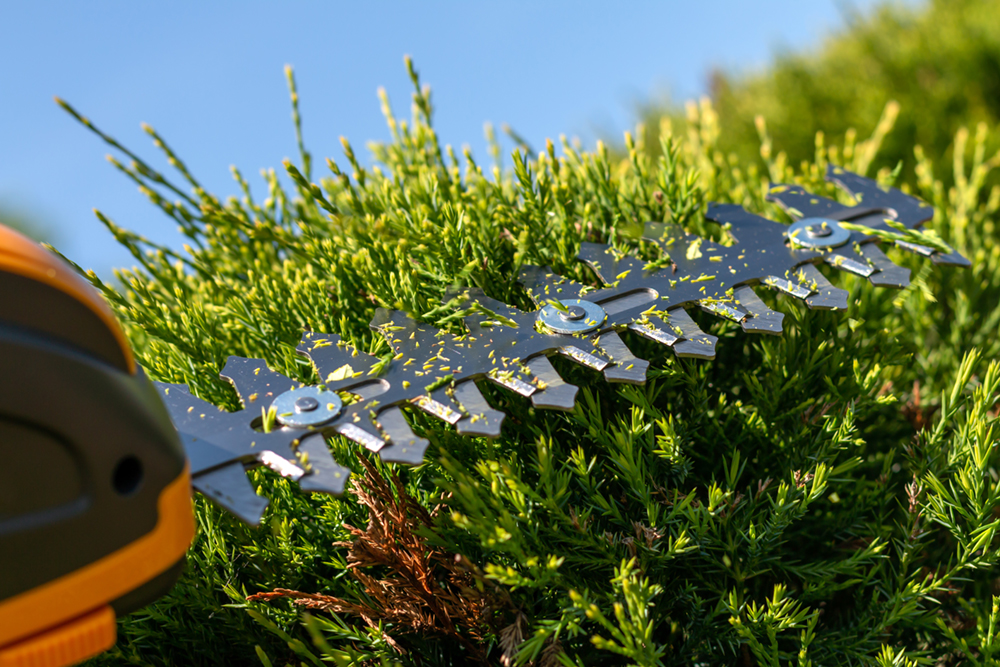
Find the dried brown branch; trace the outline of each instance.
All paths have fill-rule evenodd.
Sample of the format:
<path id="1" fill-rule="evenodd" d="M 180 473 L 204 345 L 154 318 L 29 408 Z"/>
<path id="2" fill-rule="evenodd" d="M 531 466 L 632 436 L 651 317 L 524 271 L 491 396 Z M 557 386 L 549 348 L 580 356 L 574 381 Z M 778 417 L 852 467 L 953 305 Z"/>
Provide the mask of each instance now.
<path id="1" fill-rule="evenodd" d="M 922 402 L 919 382 L 915 381 L 913 386 L 911 399 L 901 407 L 902 414 L 911 424 L 915 430 L 920 431 L 930 428 L 932 419 L 940 406 L 933 404 L 928 404 L 926 401 Z"/>
<path id="2" fill-rule="evenodd" d="M 471 660 L 487 665 L 486 636 L 497 632 L 504 615 L 515 608 L 508 595 L 491 582 L 467 559 L 432 546 L 418 533 L 433 529 L 434 516 L 409 495 L 395 473 L 390 471 L 387 481 L 366 458 L 360 457 L 366 471 L 363 477 L 353 479 L 353 490 L 360 503 L 369 510 L 369 523 L 365 530 L 345 524 L 354 539 L 336 545 L 348 547 L 347 559 L 350 571 L 363 588 L 363 599 L 354 602 L 333 596 L 281 589 L 249 596 L 248 601 L 264 602 L 286 597 L 304 608 L 358 617 L 369 627 L 376 628 L 383 624 L 397 635 L 436 635 L 458 641 L 467 651 Z M 512 645 L 524 622 L 519 615 L 512 631 L 509 626 L 502 636 L 503 655 L 512 657 L 516 650 Z M 384 634 L 385 640 L 402 653 L 406 651 L 394 638 Z"/>

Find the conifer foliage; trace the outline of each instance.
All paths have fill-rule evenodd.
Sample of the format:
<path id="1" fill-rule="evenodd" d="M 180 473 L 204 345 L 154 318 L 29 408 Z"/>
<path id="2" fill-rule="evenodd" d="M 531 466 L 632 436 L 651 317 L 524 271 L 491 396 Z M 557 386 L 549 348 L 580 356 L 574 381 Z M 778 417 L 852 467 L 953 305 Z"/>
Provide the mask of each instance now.
<path id="1" fill-rule="evenodd" d="M 994 126 L 1000 119 L 1000 3 L 996 0 L 919 0 L 906 2 L 880 2 L 863 12 L 847 4 L 839 5 L 846 27 L 811 42 L 805 49 L 779 53 L 767 67 L 756 71 L 713 71 L 711 78 L 711 96 L 726 130 L 719 147 L 746 160 L 756 158 L 760 139 L 753 118 L 766 115 L 771 131 L 794 164 L 811 158 L 817 129 L 836 139 L 874 125 L 888 102 L 899 102 L 897 121 L 878 158 L 891 167 L 903 162 L 903 179 L 913 182 L 912 149 L 918 143 L 933 156 L 945 155 L 957 130 L 983 121 Z M 671 103 L 647 105 L 643 113 L 653 130 L 660 115 L 683 116 L 683 111 Z M 1000 145 L 1000 140 L 992 136 L 990 146 L 995 151 Z"/>
<path id="2" fill-rule="evenodd" d="M 482 389 L 509 416 L 499 439 L 466 438 L 417 413 L 408 414 L 416 432 L 432 441 L 424 465 L 414 468 L 390 466 L 344 440 L 328 441 L 337 460 L 354 471 L 353 492 L 340 498 L 306 495 L 264 468 L 251 472 L 252 480 L 272 501 L 261 527 L 251 529 L 198 498 L 198 531 L 182 581 L 168 596 L 121 622 L 118 645 L 94 664 L 191 665 L 729 665 L 988 664 L 999 654 L 997 412 L 1000 395 L 1000 257 L 995 228 L 1000 190 L 983 190 L 1000 157 L 984 154 L 991 135 L 984 125 L 956 135 L 952 165 L 915 152 L 916 193 L 937 207 L 932 228 L 975 263 L 968 271 L 892 255 L 913 270 L 913 285 L 900 292 L 882 291 L 844 273 L 831 278 L 852 293 L 848 313 L 813 311 L 779 296 L 767 301 L 787 314 L 782 337 L 748 337 L 734 324 L 695 313 L 701 327 L 720 337 L 715 361 L 680 359 L 654 344 L 629 338 L 631 348 L 652 363 L 646 386 L 611 385 L 586 369 L 560 364 L 559 373 L 581 388 L 575 412 L 538 412 L 518 396 Z M 828 146 L 818 138 L 814 159 L 794 169 L 763 131 L 762 163 L 744 163 L 717 150 L 722 128 L 710 103 L 693 109 L 686 127 L 660 126 L 658 158 L 649 157 L 644 129 L 625 137 L 626 154 L 615 159 L 601 143 L 592 153 L 564 139 L 533 155 L 518 145 L 505 169 L 493 139 L 493 167 L 440 143 L 433 126 L 431 95 L 407 60 L 414 87 L 411 119 L 398 118 L 381 95 L 392 140 L 371 146 L 373 166 L 365 166 L 345 139 L 344 158 L 317 168 L 302 139 L 294 80 L 289 73 L 299 157 L 263 174 L 262 195 L 234 168 L 239 196 L 223 199 L 205 190 L 153 128 L 146 130 L 177 172 L 173 181 L 61 103 L 114 149 L 112 161 L 189 239 L 184 250 L 156 246 L 98 212 L 98 217 L 138 262 L 113 284 L 88 274 L 123 320 L 142 365 L 154 379 L 189 384 L 194 393 L 232 410 L 237 396 L 217 374 L 229 355 L 264 358 L 276 370 L 306 382 L 317 380 L 294 349 L 303 330 L 332 332 L 380 357 L 390 350 L 367 326 L 377 306 L 399 308 L 438 328 L 458 328 L 462 312 L 444 297 L 451 286 L 472 286 L 527 311 L 530 302 L 514 279 L 523 264 L 545 265 L 590 285 L 597 279 L 573 259 L 581 241 L 610 242 L 636 253 L 656 252 L 633 239 L 643 221 L 670 221 L 716 239 L 727 233 L 702 219 L 707 201 L 734 202 L 774 219 L 789 220 L 764 198 L 769 182 L 794 182 L 827 196 L 843 196 L 821 178 L 829 162 L 866 174 L 893 122 L 890 112 L 868 140 Z M 887 185 L 899 174 L 884 170 L 871 174 Z"/>

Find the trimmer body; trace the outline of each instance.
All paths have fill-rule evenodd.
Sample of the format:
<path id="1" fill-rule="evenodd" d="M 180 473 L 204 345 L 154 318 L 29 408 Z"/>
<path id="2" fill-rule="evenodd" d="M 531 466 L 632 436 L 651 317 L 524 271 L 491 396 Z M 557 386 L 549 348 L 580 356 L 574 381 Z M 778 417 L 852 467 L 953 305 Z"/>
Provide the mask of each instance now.
<path id="1" fill-rule="evenodd" d="M 81 661 L 110 647 L 115 639 L 115 617 L 140 608 L 166 592 L 178 578 L 194 529 L 189 472 L 182 447 L 158 395 L 133 358 L 123 333 L 102 298 L 63 261 L 22 235 L 0 226 L 0 667 L 41 666 L 56 667 Z"/>

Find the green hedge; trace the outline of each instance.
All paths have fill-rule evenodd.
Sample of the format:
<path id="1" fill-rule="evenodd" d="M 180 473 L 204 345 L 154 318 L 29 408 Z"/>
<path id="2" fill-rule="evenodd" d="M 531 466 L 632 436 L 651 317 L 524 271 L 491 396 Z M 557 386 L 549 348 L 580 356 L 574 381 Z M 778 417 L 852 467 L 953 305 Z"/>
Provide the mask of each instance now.
<path id="1" fill-rule="evenodd" d="M 914 164 L 916 193 L 936 206 L 933 228 L 975 263 L 972 269 L 938 267 L 892 251 L 893 259 L 913 269 L 913 286 L 900 292 L 881 291 L 848 274 L 831 277 L 851 294 L 848 313 L 812 312 L 793 300 L 763 296 L 786 314 L 783 337 L 748 337 L 732 323 L 697 314 L 701 327 L 720 337 L 715 361 L 682 360 L 647 340 L 626 338 L 637 355 L 652 362 L 646 386 L 611 385 L 587 370 L 562 363 L 560 373 L 582 389 L 574 413 L 536 412 L 521 398 L 484 387 L 489 402 L 509 415 L 500 439 L 464 438 L 420 414 L 410 413 L 415 431 L 431 440 L 426 463 L 418 468 L 391 467 L 339 438 L 329 442 L 337 460 L 354 470 L 357 491 L 342 498 L 307 496 L 265 469 L 250 474 L 271 503 L 261 528 L 250 529 L 198 498 L 198 532 L 183 579 L 169 596 L 121 622 L 118 646 L 93 664 L 212 665 L 226 664 L 583 665 L 671 665 L 991 664 L 997 640 L 997 424 L 1000 270 L 995 224 L 1000 192 L 982 187 L 1000 160 L 983 157 L 989 131 L 957 134 L 955 170 L 922 156 Z M 529 310 L 529 301 L 514 279 L 523 264 L 540 264 L 592 285 L 596 279 L 574 259 L 580 241 L 614 241 L 633 250 L 629 231 L 645 220 L 677 222 L 705 236 L 725 233 L 702 220 L 706 201 L 734 202 L 775 219 L 788 219 L 764 198 L 769 181 L 795 182 L 826 196 L 843 196 L 821 179 L 828 161 L 869 173 L 892 123 L 885 122 L 871 140 L 815 148 L 813 161 L 794 168 L 765 142 L 763 169 L 719 152 L 726 131 L 709 103 L 695 110 L 686 127 L 663 125 L 658 158 L 651 159 L 642 133 L 626 138 L 627 156 L 616 160 L 602 144 L 593 153 L 550 142 L 538 156 L 513 151 L 513 170 L 485 166 L 439 142 L 432 125 L 431 99 L 409 64 L 415 90 L 411 120 L 398 119 L 383 102 L 393 141 L 370 146 L 376 167 L 363 167 L 345 139 L 343 161 L 327 160 L 323 175 L 302 146 L 298 161 L 265 173 L 259 195 L 233 170 L 242 195 L 225 201 L 204 190 L 153 129 L 147 131 L 179 173 L 175 185 L 102 133 L 120 156 L 119 167 L 190 240 L 185 253 L 157 246 L 98 216 L 139 263 L 111 286 L 88 274 L 120 314 L 143 365 L 155 379 L 188 383 L 196 394 L 231 409 L 239 407 L 234 391 L 217 374 L 229 354 L 260 358 L 292 378 L 316 380 L 294 350 L 303 329 L 332 332 L 379 356 L 389 349 L 367 326 L 376 306 L 398 308 L 440 328 L 457 327 L 456 310 L 440 303 L 451 285 L 480 286 L 490 296 Z M 302 591 L 309 611 L 280 596 L 247 597 L 278 589 Z"/>
<path id="2" fill-rule="evenodd" d="M 879 164 L 894 167 L 902 161 L 904 180 L 915 184 L 913 146 L 920 145 L 931 156 L 946 156 L 958 129 L 985 122 L 992 126 L 1000 121 L 1000 3 L 996 0 L 922 0 L 918 2 L 881 2 L 871 12 L 858 14 L 846 7 L 847 26 L 806 51 L 781 53 L 765 69 L 755 72 L 715 72 L 711 79 L 711 96 L 726 131 L 718 146 L 725 153 L 735 152 L 742 161 L 756 160 L 760 141 L 754 117 L 763 115 L 774 138 L 794 166 L 813 159 L 815 134 L 818 129 L 839 143 L 853 128 L 865 133 L 875 126 L 891 101 L 890 111 L 899 113 L 894 132 L 886 140 L 879 155 Z M 649 105 L 642 114 L 654 131 L 661 116 L 683 117 L 683 112 L 669 106 Z M 990 150 L 1000 149 L 1000 139 L 990 139 Z"/>

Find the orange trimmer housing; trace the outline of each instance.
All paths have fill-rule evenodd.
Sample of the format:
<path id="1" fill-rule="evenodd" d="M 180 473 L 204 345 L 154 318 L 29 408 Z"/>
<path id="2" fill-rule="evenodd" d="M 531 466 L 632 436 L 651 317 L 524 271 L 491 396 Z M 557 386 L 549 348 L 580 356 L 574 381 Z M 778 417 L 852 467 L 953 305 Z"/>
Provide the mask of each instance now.
<path id="1" fill-rule="evenodd" d="M 194 534 L 190 480 L 183 449 L 156 392 L 134 360 L 123 331 L 98 293 L 66 263 L 28 238 L 0 225 L 0 667 L 57 667 L 82 661 L 110 647 L 116 639 L 116 618 L 156 599 L 172 586 L 181 571 L 184 555 Z"/>

